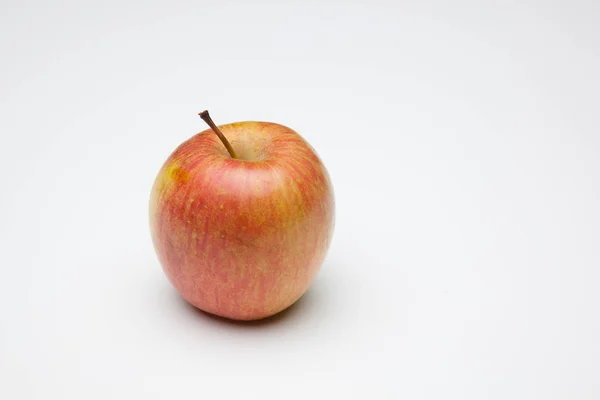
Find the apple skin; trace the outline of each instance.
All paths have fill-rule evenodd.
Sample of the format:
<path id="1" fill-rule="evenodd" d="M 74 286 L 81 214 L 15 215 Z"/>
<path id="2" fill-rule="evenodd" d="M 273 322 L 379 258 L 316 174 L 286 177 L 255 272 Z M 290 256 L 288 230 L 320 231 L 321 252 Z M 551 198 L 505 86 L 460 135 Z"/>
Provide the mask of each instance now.
<path id="1" fill-rule="evenodd" d="M 332 239 L 335 221 L 335 199 L 329 174 L 313 148 L 296 132 L 285 126 L 269 122 L 247 121 L 218 126 L 238 154 L 238 160 L 231 157 L 215 133 L 210 130 L 203 131 L 184 142 L 169 156 L 156 177 L 150 197 L 150 224 L 152 240 L 159 260 L 168 279 L 183 298 L 194 306 L 208 313 L 235 320 L 254 320 L 269 317 L 291 306 L 306 292 L 321 267 Z"/>

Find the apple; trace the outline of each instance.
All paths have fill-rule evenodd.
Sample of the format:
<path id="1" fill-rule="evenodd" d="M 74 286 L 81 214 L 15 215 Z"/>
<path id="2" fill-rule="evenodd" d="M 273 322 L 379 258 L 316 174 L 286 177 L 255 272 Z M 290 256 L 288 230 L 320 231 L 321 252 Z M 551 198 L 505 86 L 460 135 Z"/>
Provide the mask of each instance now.
<path id="1" fill-rule="evenodd" d="M 334 194 L 329 174 L 315 150 L 295 131 L 278 123 L 249 121 L 216 126 L 205 110 L 199 114 L 211 128 L 193 136 L 178 146 L 170 155 L 158 173 L 151 191 L 149 213 L 152 242 L 166 276 L 181 296 L 192 305 L 208 313 L 235 320 L 255 320 L 269 317 L 291 306 L 306 292 L 320 269 L 332 240 L 335 220 Z"/>

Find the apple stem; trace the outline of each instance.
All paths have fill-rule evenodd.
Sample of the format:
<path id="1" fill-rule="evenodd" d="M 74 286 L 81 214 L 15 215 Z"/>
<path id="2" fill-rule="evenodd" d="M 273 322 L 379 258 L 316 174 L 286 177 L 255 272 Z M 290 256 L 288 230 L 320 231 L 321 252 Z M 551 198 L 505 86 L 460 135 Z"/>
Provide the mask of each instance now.
<path id="1" fill-rule="evenodd" d="M 217 135 L 226 148 L 229 153 L 234 160 L 238 158 L 234 150 L 229 142 L 224 135 L 215 124 L 211 118 L 207 109 L 198 114 L 210 127 Z"/>

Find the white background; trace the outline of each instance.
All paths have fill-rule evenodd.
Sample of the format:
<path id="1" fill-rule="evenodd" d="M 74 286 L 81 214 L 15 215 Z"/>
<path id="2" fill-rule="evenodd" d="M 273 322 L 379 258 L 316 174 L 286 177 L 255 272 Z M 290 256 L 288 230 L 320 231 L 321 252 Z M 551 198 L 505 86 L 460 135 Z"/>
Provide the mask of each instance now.
<path id="1" fill-rule="evenodd" d="M 176 1 L 1 1 L 0 8 L 0 399 L 297 399 L 600 399 L 600 3 L 596 1 L 282 1 L 278 2 Z M 293 308 L 266 322 L 243 324 L 212 318 L 186 305 L 167 282 L 150 242 L 147 213 L 150 187 L 161 164 L 179 143 L 206 127 L 196 114 L 207 107 L 218 124 L 243 120 L 264 120 L 282 123 L 298 131 L 315 147 L 331 173 L 337 200 L 337 225 L 329 255 L 311 289 Z"/>

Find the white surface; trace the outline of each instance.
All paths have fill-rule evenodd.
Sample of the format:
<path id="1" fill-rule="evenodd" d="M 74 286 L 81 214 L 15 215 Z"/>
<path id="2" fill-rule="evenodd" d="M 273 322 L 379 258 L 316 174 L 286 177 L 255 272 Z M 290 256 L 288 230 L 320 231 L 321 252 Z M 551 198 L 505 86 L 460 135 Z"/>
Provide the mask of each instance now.
<path id="1" fill-rule="evenodd" d="M 3 170 L 0 203 L 0 399 L 35 399 L 322 398 L 333 399 L 600 399 L 600 27 L 600 4 L 596 1 L 314 1 L 249 4 L 228 2 L 34 1 L 6 0 L 0 3 L 0 166 Z M 180 300 L 160 270 L 148 233 L 147 206 L 150 186 L 161 163 L 180 142 L 206 127 L 196 114 L 206 107 L 218 124 L 249 119 L 276 121 L 298 130 L 317 150 L 331 172 L 337 199 L 337 227 L 330 253 L 311 291 L 287 313 L 264 324 L 233 324 L 197 313 Z"/>

